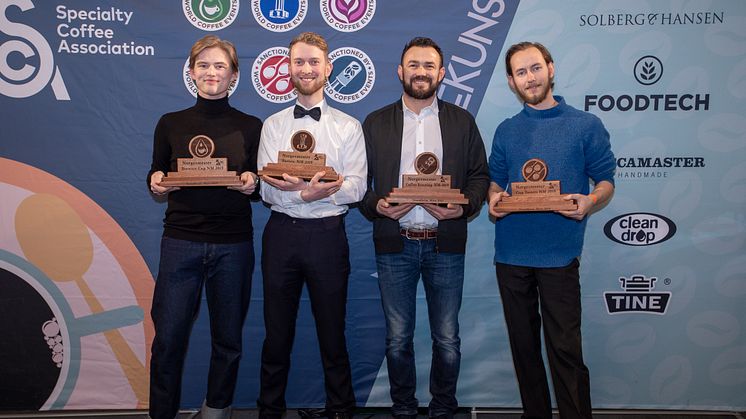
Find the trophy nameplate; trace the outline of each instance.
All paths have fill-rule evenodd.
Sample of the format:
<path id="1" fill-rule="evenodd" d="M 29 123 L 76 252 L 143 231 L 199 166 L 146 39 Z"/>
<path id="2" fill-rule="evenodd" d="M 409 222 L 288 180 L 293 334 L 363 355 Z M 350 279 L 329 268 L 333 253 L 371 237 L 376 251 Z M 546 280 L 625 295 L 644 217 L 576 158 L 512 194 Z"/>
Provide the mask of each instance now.
<path id="1" fill-rule="evenodd" d="M 388 202 L 394 204 L 410 203 L 415 204 L 424 204 L 428 203 L 435 204 L 468 204 L 468 200 L 459 190 L 451 188 L 451 175 L 436 175 L 439 165 L 437 157 L 434 153 L 425 152 L 418 155 L 415 159 L 415 169 L 418 174 L 403 174 L 402 179 L 402 187 L 393 189 L 387 198 Z"/>
<path id="2" fill-rule="evenodd" d="M 180 186 L 239 186 L 243 184 L 235 171 L 227 171 L 227 158 L 215 158 L 211 157 L 215 150 L 214 140 L 205 135 L 197 135 L 190 140 L 188 147 L 192 158 L 177 158 L 177 172 L 168 172 L 160 184 L 165 187 Z"/>
<path id="3" fill-rule="evenodd" d="M 522 175 L 527 182 L 511 182 L 511 196 L 502 198 L 497 204 L 497 212 L 533 212 L 550 211 L 573 210 L 577 209 L 577 200 L 565 200 L 564 196 L 560 194 L 560 181 L 545 181 L 548 171 L 548 165 L 542 160 L 534 157 L 523 164 Z"/>
<path id="4" fill-rule="evenodd" d="M 283 173 L 306 180 L 310 180 L 318 172 L 324 171 L 325 175 L 319 180 L 332 181 L 336 181 L 339 176 L 332 167 L 326 166 L 326 156 L 322 153 L 312 153 L 315 146 L 315 140 L 313 136 L 310 132 L 303 130 L 299 130 L 292 135 L 291 140 L 291 146 L 294 151 L 278 151 L 278 163 L 267 163 L 265 167 L 258 171 L 259 176 L 267 176 L 278 179 L 283 179 Z"/>

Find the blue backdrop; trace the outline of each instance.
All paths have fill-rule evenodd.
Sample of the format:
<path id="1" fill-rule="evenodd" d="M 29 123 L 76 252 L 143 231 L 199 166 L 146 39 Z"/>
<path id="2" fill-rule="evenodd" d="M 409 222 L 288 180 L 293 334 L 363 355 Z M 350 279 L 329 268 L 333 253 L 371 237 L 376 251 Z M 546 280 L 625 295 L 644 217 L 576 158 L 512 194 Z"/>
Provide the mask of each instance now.
<path id="1" fill-rule="evenodd" d="M 330 104 L 362 120 L 370 112 L 400 98 L 401 87 L 395 72 L 403 45 L 414 36 L 431 36 L 444 48 L 446 76 L 438 94 L 475 114 L 488 151 L 496 125 L 521 107 L 506 85 L 503 62 L 505 46 L 527 39 L 542 42 L 554 53 L 557 92 L 572 105 L 600 116 L 609 131 L 617 161 L 617 193 L 610 205 L 589 220 L 582 263 L 584 342 L 595 407 L 746 409 L 746 312 L 742 303 L 746 290 L 746 4 L 737 0 L 616 2 L 583 0 L 560 4 L 548 0 L 398 1 L 356 0 L 177 0 L 167 1 L 5 0 L 0 4 L 0 273 L 0 356 L 0 410 L 130 408 L 147 406 L 147 368 L 152 328 L 148 312 L 158 257 L 165 203 L 152 199 L 146 186 L 155 123 L 162 114 L 193 105 L 195 90 L 184 68 L 191 44 L 210 32 L 236 43 L 242 73 L 231 93 L 232 106 L 263 119 L 293 103 L 294 97 L 282 67 L 289 40 L 300 31 L 317 31 L 329 41 L 334 70 L 326 89 Z M 484 209 L 470 224 L 463 309 L 461 315 L 463 361 L 457 397 L 463 406 L 520 406 L 492 263 L 492 226 Z M 370 224 L 354 209 L 347 219 L 353 269 L 350 282 L 347 333 L 358 405 L 382 406 L 390 404 L 384 358 L 384 326 L 377 285 Z M 312 317 L 305 297 L 300 310 L 288 395 L 291 406 L 324 405 L 322 377 Z M 256 270 L 235 405 L 253 407 L 258 391 L 258 366 L 263 335 L 261 273 Z M 199 407 L 204 396 L 209 350 L 207 310 L 203 309 L 189 344 L 182 406 Z M 431 344 L 421 289 L 416 335 L 419 400 L 426 404 Z M 270 211 L 256 202 L 254 222 L 257 240 Z"/>

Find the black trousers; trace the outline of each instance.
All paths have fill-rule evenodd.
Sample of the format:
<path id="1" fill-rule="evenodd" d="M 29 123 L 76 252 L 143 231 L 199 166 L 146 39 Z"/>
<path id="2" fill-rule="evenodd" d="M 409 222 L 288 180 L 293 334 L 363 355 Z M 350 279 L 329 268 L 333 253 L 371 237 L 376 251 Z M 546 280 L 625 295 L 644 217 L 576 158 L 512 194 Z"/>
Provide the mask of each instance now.
<path id="1" fill-rule="evenodd" d="M 303 283 L 307 286 L 316 326 L 324 375 L 327 410 L 337 412 L 350 412 L 354 410 L 355 402 L 351 380 L 351 372 L 345 337 L 345 323 L 348 279 L 350 271 L 349 249 L 342 216 L 314 219 L 298 219 L 273 211 L 263 233 L 262 266 L 264 294 L 264 318 L 266 335 L 262 350 L 260 380 L 260 394 L 257 402 L 261 415 L 268 417 L 276 416 L 286 410 L 285 395 L 290 365 L 290 356 L 294 340 L 297 314 Z"/>
<path id="2" fill-rule="evenodd" d="M 523 418 L 542 418 L 551 419 L 551 401 L 541 349 L 541 334 L 542 323 L 547 353 L 559 414 L 562 419 L 579 418 L 591 418 L 590 386 L 589 373 L 583 361 L 581 335 L 581 310 L 579 272 L 579 263 L 576 259 L 567 266 L 559 268 L 533 268 L 496 263 L 496 273 L 504 311 L 512 354 L 524 411 Z"/>

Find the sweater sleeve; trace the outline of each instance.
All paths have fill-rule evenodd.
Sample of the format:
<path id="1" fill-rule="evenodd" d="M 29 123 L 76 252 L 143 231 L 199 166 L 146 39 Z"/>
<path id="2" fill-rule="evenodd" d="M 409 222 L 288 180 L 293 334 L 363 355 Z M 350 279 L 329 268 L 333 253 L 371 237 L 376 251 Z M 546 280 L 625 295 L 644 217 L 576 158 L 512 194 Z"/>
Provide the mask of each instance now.
<path id="1" fill-rule="evenodd" d="M 585 149 L 586 158 L 585 169 L 586 173 L 596 184 L 602 181 L 608 181 L 613 185 L 616 166 L 616 161 L 610 145 L 610 135 L 599 118 L 592 114 L 591 125 L 586 138 Z"/>
<path id="2" fill-rule="evenodd" d="M 257 118 L 251 118 L 251 123 L 249 129 L 244 133 L 245 137 L 244 143 L 246 159 L 242 166 L 240 173 L 247 171 L 251 172 L 258 176 L 257 173 L 257 157 L 262 127 L 262 122 Z M 260 200 L 260 188 L 257 187 L 249 197 L 252 200 Z"/>
<path id="3" fill-rule="evenodd" d="M 162 171 L 165 175 L 170 169 L 170 165 L 172 150 L 168 138 L 168 130 L 166 117 L 164 114 L 159 120 L 156 126 L 154 134 L 152 159 L 151 168 L 148 173 L 146 179 L 146 184 L 149 189 L 150 185 L 150 179 L 152 174 L 158 171 Z"/>
<path id="4" fill-rule="evenodd" d="M 509 178 L 508 173 L 508 167 L 504 149 L 504 145 L 501 141 L 505 122 L 502 122 L 497 128 L 494 135 L 489 160 L 489 169 L 491 181 L 495 183 L 502 188 L 506 190 L 508 189 L 507 184 Z"/>

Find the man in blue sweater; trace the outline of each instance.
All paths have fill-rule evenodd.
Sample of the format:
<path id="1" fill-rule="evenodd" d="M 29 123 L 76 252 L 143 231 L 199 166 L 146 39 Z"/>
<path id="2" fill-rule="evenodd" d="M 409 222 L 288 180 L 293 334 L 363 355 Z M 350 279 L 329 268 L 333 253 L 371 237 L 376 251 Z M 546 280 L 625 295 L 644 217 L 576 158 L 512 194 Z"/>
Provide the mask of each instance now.
<path id="1" fill-rule="evenodd" d="M 539 43 L 523 42 L 510 47 L 506 55 L 506 69 L 509 86 L 524 103 L 523 111 L 499 124 L 495 133 L 489 163 L 491 182 L 488 198 L 490 214 L 495 217 L 495 257 L 496 271 L 524 412 L 523 418 L 552 418 L 551 405 L 547 379 L 541 352 L 541 328 L 543 323 L 548 359 L 559 412 L 562 418 L 591 418 L 590 384 L 589 373 L 582 356 L 579 266 L 587 215 L 607 202 L 613 196 L 615 160 L 610 148 L 609 135 L 598 117 L 567 105 L 562 97 L 553 95 L 554 63 L 548 50 Z M 559 180 L 566 200 L 576 200 L 578 209 L 550 212 L 510 213 L 498 210 L 497 205 L 509 192 L 510 183 L 523 181 L 521 168 L 531 158 L 541 158 L 549 169 L 548 180 Z M 595 187 L 590 191 L 590 180 Z"/>

